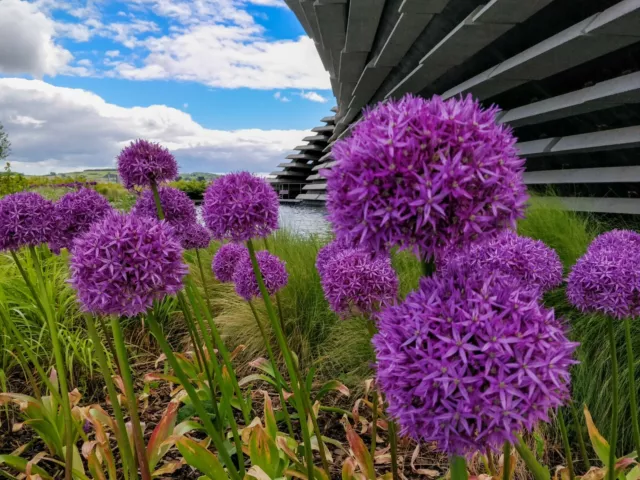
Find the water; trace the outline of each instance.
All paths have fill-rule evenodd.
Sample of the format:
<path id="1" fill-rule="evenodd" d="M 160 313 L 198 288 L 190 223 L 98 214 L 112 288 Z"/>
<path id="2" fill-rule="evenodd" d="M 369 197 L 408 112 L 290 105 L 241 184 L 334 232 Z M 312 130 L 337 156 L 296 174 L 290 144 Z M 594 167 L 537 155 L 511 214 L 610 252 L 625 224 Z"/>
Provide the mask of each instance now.
<path id="1" fill-rule="evenodd" d="M 331 230 L 330 225 L 326 217 L 327 212 L 325 207 L 304 206 L 295 204 L 281 204 L 279 209 L 280 217 L 280 228 L 285 228 L 296 233 L 304 235 L 319 234 L 319 235 L 328 234 Z M 201 210 L 201 206 L 197 206 L 198 221 L 202 222 Z"/>

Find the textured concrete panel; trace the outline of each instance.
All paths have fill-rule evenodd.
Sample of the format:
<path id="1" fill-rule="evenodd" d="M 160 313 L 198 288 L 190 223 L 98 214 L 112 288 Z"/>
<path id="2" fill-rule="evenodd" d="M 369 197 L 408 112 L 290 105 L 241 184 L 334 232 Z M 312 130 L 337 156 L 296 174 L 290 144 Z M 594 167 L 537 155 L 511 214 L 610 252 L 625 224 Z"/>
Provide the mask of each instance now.
<path id="1" fill-rule="evenodd" d="M 587 152 L 605 150 L 610 150 L 640 146 L 640 126 L 632 126 L 623 128 L 589 133 L 585 134 L 562 137 L 558 143 L 552 149 L 551 153 Z"/>
<path id="2" fill-rule="evenodd" d="M 391 67 L 377 67 L 373 66 L 374 62 L 372 61 L 365 67 L 353 93 L 353 98 L 349 106 L 351 108 L 359 110 L 366 105 L 377 91 L 391 71 Z"/>
<path id="3" fill-rule="evenodd" d="M 516 87 L 526 82 L 526 80 L 521 80 L 494 78 L 489 78 L 489 72 L 484 72 L 487 74 L 481 74 L 443 93 L 442 96 L 445 99 L 464 93 L 470 93 L 481 100 L 488 98 Z"/>
<path id="4" fill-rule="evenodd" d="M 303 141 L 310 142 L 325 142 L 327 141 L 329 137 L 324 135 L 313 135 L 315 136 L 310 136 L 303 138 Z"/>
<path id="5" fill-rule="evenodd" d="M 384 5 L 384 0 L 351 0 L 349 8 L 345 49 L 346 52 L 369 52 L 372 47 Z"/>
<path id="6" fill-rule="evenodd" d="M 596 198 L 578 197 L 574 198 L 570 197 L 559 197 L 548 199 L 552 204 L 558 201 L 569 210 L 584 212 L 603 213 L 638 214 L 640 214 L 640 199 L 624 198 Z"/>
<path id="7" fill-rule="evenodd" d="M 553 1 L 554 0 L 492 0 L 484 6 L 473 20 L 485 23 L 521 23 Z"/>
<path id="8" fill-rule="evenodd" d="M 347 7 L 346 3 L 324 4 L 320 4 L 317 0 L 314 5 L 315 14 L 317 18 L 321 38 L 321 42 L 325 48 L 335 51 L 340 51 L 344 46 L 346 37 L 347 19 Z"/>
<path id="9" fill-rule="evenodd" d="M 303 163 L 294 162 L 291 162 L 287 163 L 281 163 L 276 166 L 278 167 L 291 169 L 295 168 L 296 169 L 309 170 L 311 169 L 311 165 Z"/>
<path id="10" fill-rule="evenodd" d="M 450 0 L 403 0 L 403 2 L 400 6 L 399 10 L 401 13 L 422 14 L 439 14 L 446 7 Z"/>
<path id="11" fill-rule="evenodd" d="M 328 125 L 327 126 L 323 126 L 315 127 L 311 130 L 314 132 L 322 133 L 326 133 L 329 135 L 333 132 L 334 128 L 334 126 Z"/>
<path id="12" fill-rule="evenodd" d="M 549 138 L 545 139 L 526 142 L 516 143 L 516 147 L 520 156 L 527 157 L 536 156 L 545 154 L 549 152 L 553 146 L 558 140 L 558 138 Z"/>
<path id="13" fill-rule="evenodd" d="M 295 147 L 294 149 L 297 150 L 307 152 L 321 152 L 323 148 L 323 147 L 320 146 L 315 144 L 309 144 L 307 145 L 300 145 Z"/>
<path id="14" fill-rule="evenodd" d="M 338 77 L 341 83 L 348 82 L 357 83 L 367 60 L 368 52 L 346 52 L 344 51 L 341 53 L 340 66 Z"/>
<path id="15" fill-rule="evenodd" d="M 280 177 L 287 177 L 306 178 L 308 173 L 308 172 L 299 171 L 295 171 L 286 169 L 281 171 L 271 172 L 270 175 L 276 175 Z"/>
<path id="16" fill-rule="evenodd" d="M 351 102 L 353 90 L 355 89 L 356 83 L 354 82 L 346 82 L 341 84 L 341 87 L 338 99 L 339 99 L 339 103 L 342 109 L 348 110 L 349 103 Z"/>
<path id="17" fill-rule="evenodd" d="M 322 118 L 321 121 L 325 123 L 334 124 L 336 119 L 335 115 L 331 115 L 333 116 L 327 116 Z"/>
<path id="18" fill-rule="evenodd" d="M 316 156 L 307 154 L 306 153 L 304 154 L 292 154 L 288 155 L 285 157 L 286 159 L 297 160 L 308 161 L 317 159 L 316 158 Z"/>
<path id="19" fill-rule="evenodd" d="M 285 0 L 285 2 L 289 8 L 293 11 L 306 33 L 310 37 L 312 37 L 313 33 L 308 22 L 302 6 L 299 0 Z"/>
<path id="20" fill-rule="evenodd" d="M 404 56 L 424 29 L 433 18 L 433 14 L 425 14 L 403 13 L 398 20 L 394 28 L 389 36 L 376 60 L 375 67 L 395 67 Z"/>
<path id="21" fill-rule="evenodd" d="M 624 0 L 599 14 L 589 26 L 585 29 L 585 33 L 589 34 L 608 35 L 627 35 L 640 37 L 640 2 L 637 0 Z"/>
<path id="22" fill-rule="evenodd" d="M 588 184 L 593 183 L 619 183 L 640 182 L 640 166 L 630 166 L 626 167 L 615 167 L 572 169 L 560 170 L 524 172 L 524 182 L 529 185 L 538 184 L 561 184 L 584 183 Z"/>
<path id="23" fill-rule="evenodd" d="M 304 190 L 308 191 L 319 190 L 326 190 L 326 184 L 320 183 L 318 184 L 309 184 L 304 186 L 303 189 Z"/>
<path id="24" fill-rule="evenodd" d="M 299 0 L 310 28 L 312 32 L 312 37 L 316 42 L 320 42 L 321 36 L 315 11 L 313 4 L 315 0 Z"/>
<path id="25" fill-rule="evenodd" d="M 301 194 L 296 197 L 297 200 L 317 200 L 319 196 L 318 194 Z"/>
<path id="26" fill-rule="evenodd" d="M 389 92 L 385 98 L 398 98 L 407 93 L 418 92 L 420 91 L 447 71 L 451 67 L 446 65 L 434 65 L 420 64 Z"/>

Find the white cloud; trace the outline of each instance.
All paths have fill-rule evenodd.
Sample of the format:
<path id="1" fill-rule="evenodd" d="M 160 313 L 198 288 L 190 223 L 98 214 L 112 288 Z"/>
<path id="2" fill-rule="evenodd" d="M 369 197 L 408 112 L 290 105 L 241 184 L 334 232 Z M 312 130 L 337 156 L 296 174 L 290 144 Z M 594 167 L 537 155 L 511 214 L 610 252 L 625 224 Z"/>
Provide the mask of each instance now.
<path id="1" fill-rule="evenodd" d="M 284 103 L 290 102 L 291 100 L 287 97 L 281 94 L 281 92 L 277 92 L 273 94 L 275 99 Z"/>
<path id="2" fill-rule="evenodd" d="M 299 95 L 303 98 L 314 102 L 323 103 L 327 103 L 328 99 L 322 96 L 315 92 L 300 92 Z"/>
<path id="3" fill-rule="evenodd" d="M 29 74 L 39 77 L 46 75 L 54 75 L 65 67 L 73 58 L 72 53 L 55 43 L 54 38 L 56 27 L 53 21 L 40 11 L 37 6 L 21 0 L 0 0 L 0 73 L 9 74 Z"/>
<path id="4" fill-rule="evenodd" d="M 111 58 L 116 57 L 120 55 L 120 51 L 118 50 L 109 50 L 105 52 L 105 56 Z"/>
<path id="5" fill-rule="evenodd" d="M 160 142 L 173 151 L 183 171 L 201 171 L 222 172 L 244 169 L 257 172 L 271 171 L 308 132 L 297 130 L 272 130 L 246 129 L 229 131 L 208 129 L 195 122 L 187 112 L 161 105 L 126 108 L 107 103 L 97 95 L 83 90 L 57 87 L 41 81 L 15 78 L 0 78 L 0 123 L 4 124 L 11 140 L 13 153 L 10 160 L 17 170 L 29 173 L 46 173 L 51 170 L 60 171 L 113 166 L 115 157 L 121 148 L 133 139 L 141 137 Z"/>
<path id="6" fill-rule="evenodd" d="M 184 103 L 183 106 L 184 109 L 186 109 L 190 106 L 189 105 L 188 103 Z"/>

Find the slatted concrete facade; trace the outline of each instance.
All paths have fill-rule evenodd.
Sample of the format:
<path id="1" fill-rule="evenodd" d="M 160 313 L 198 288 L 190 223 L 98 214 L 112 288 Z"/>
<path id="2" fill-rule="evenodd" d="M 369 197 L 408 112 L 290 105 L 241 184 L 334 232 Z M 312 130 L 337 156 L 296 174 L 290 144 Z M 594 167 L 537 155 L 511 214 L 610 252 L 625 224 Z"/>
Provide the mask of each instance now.
<path id="1" fill-rule="evenodd" d="M 427 97 L 437 93 L 445 98 L 471 93 L 486 105 L 496 103 L 504 110 L 499 120 L 513 125 L 521 153 L 527 160 L 526 181 L 532 189 L 545 191 L 552 187 L 568 207 L 576 210 L 611 213 L 640 213 L 640 0 L 285 0 L 315 44 L 329 77 L 338 106 L 334 129 L 322 154 L 315 163 L 300 198 L 306 200 L 326 199 L 325 183 L 317 174 L 319 169 L 333 166 L 329 148 L 335 140 L 349 134 L 349 129 L 359 120 L 363 107 L 411 92 Z"/>

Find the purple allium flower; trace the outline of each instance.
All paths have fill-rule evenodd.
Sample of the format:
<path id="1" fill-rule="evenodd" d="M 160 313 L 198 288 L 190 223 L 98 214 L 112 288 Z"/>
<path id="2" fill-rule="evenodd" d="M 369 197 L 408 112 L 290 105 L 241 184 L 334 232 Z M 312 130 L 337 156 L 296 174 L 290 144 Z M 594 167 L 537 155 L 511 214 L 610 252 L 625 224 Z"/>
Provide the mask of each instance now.
<path id="1" fill-rule="evenodd" d="M 266 288 L 269 294 L 272 295 L 285 287 L 288 281 L 288 274 L 285 267 L 285 263 L 281 259 L 265 250 L 257 252 L 256 256 L 260 270 L 262 274 Z M 237 294 L 248 301 L 255 297 L 261 297 L 258 283 L 255 277 L 253 268 L 249 255 L 241 257 L 237 264 L 233 275 L 233 279 Z"/>
<path id="2" fill-rule="evenodd" d="M 571 303 L 583 311 L 598 311 L 619 319 L 640 316 L 640 234 L 631 231 L 619 230 L 614 230 L 601 235 L 595 239 L 589 247 L 585 255 L 578 260 L 568 277 L 567 296 Z"/>
<path id="3" fill-rule="evenodd" d="M 90 228 L 88 232 L 74 240 L 70 264 L 72 285 L 77 291 L 78 298 L 84 310 L 93 313 L 132 316 L 145 312 L 154 302 L 169 294 L 174 294 L 182 288 L 182 280 L 188 270 L 182 259 L 183 251 L 172 227 L 166 222 L 112 211 Z"/>
<path id="4" fill-rule="evenodd" d="M 394 245 L 414 251 L 423 258 L 433 257 L 441 248 L 460 245 L 487 237 L 508 226 L 513 226 L 516 219 L 522 217 L 527 197 L 523 179 L 524 161 L 518 157 L 510 126 L 496 124 L 497 106 L 484 110 L 470 95 L 464 99 L 452 98 L 445 101 L 436 96 L 426 99 L 408 95 L 397 101 L 391 100 L 365 112 L 363 120 L 356 125 L 351 136 L 335 143 L 332 152 L 338 164 L 331 170 L 322 172 L 328 179 L 328 200 L 329 217 L 338 236 L 374 251 L 387 250 Z"/>
<path id="5" fill-rule="evenodd" d="M 86 188 L 82 188 L 79 190 L 70 192 L 62 196 L 54 205 L 56 222 L 56 227 L 49 244 L 52 251 L 59 253 L 61 248 L 70 248 L 72 243 L 73 239 L 89 230 L 92 224 L 103 218 L 106 213 L 110 211 L 111 207 L 107 199 L 94 190 Z"/>
<path id="6" fill-rule="evenodd" d="M 92 430 L 93 428 L 92 424 L 89 420 L 85 420 L 85 421 L 83 424 L 83 431 L 85 434 L 89 434 Z"/>
<path id="7" fill-rule="evenodd" d="M 196 223 L 197 220 L 195 206 L 193 202 L 186 193 L 178 189 L 170 187 L 162 187 L 158 189 L 160 201 L 166 220 L 171 223 Z M 153 193 L 151 190 L 145 190 L 140 196 L 132 210 L 133 215 L 143 216 L 153 218 L 158 218 L 157 209 Z"/>
<path id="8" fill-rule="evenodd" d="M 207 249 L 211 241 L 211 232 L 205 227 L 196 222 L 188 222 L 190 223 L 176 224 L 172 224 L 176 233 L 180 240 L 184 250 L 199 249 Z"/>
<path id="9" fill-rule="evenodd" d="M 274 189 L 263 179 L 252 175 L 247 172 L 239 172 L 225 175 L 215 180 L 207 189 L 204 196 L 203 214 L 206 225 L 212 232 L 215 239 L 220 240 L 229 239 L 235 242 L 242 242 L 257 237 L 265 237 L 278 228 L 278 213 L 279 201 Z"/>
<path id="10" fill-rule="evenodd" d="M 390 257 L 381 255 L 374 257 L 370 254 L 360 249 L 348 249 L 336 254 L 326 265 L 321 280 L 325 297 L 329 303 L 332 310 L 344 318 L 352 314 L 362 313 L 371 315 L 375 313 L 381 308 L 392 304 L 397 300 L 399 283 L 397 275 L 392 266 Z"/>
<path id="11" fill-rule="evenodd" d="M 491 272 L 498 271 L 521 280 L 523 284 L 539 288 L 542 293 L 559 286 L 563 279 L 563 267 L 557 252 L 541 241 L 521 236 L 511 230 L 505 230 L 496 237 L 487 241 L 473 244 L 463 251 L 451 253 L 449 257 L 445 256 L 442 260 L 445 265 L 455 262 L 461 262 L 471 267 L 484 269 Z"/>
<path id="12" fill-rule="evenodd" d="M 122 150 L 117 158 L 118 164 L 118 171 L 124 185 L 127 189 L 131 189 L 137 186 L 143 187 L 174 180 L 178 174 L 178 168 L 176 160 L 169 150 L 157 143 L 153 143 L 146 140 L 139 139 L 133 142 Z"/>
<path id="13" fill-rule="evenodd" d="M 321 278 L 324 276 L 329 261 L 335 258 L 337 254 L 350 248 L 350 244 L 342 239 L 335 239 L 330 243 L 321 248 L 318 252 L 316 260 L 316 268 Z"/>
<path id="14" fill-rule="evenodd" d="M 378 322 L 379 333 L 374 336 L 373 342 L 377 357 L 377 378 L 389 402 L 389 413 L 399 420 L 403 433 L 418 441 L 437 442 L 439 448 L 451 454 L 466 455 L 486 448 L 499 449 L 505 441 L 513 441 L 516 432 L 532 428 L 539 421 L 549 421 L 547 410 L 561 406 L 569 397 L 570 366 L 575 363 L 571 355 L 578 345 L 569 341 L 553 310 L 539 305 L 537 290 L 525 288 L 514 278 L 497 272 L 493 274 L 462 266 L 452 266 L 446 274 L 422 279 L 418 290 L 408 295 L 404 303 L 384 310 Z"/>
<path id="15" fill-rule="evenodd" d="M 233 243 L 228 243 L 221 246 L 214 256 L 212 262 L 212 270 L 216 278 L 217 279 L 222 282 L 232 282 L 234 272 L 239 261 L 244 258 L 249 258 L 248 250 L 244 245 Z"/>
<path id="16" fill-rule="evenodd" d="M 21 192 L 8 195 L 0 199 L 0 250 L 16 250 L 26 246 L 36 246 L 49 241 L 54 232 L 56 221 L 54 211 L 54 204 L 37 193 L 29 192 Z"/>

